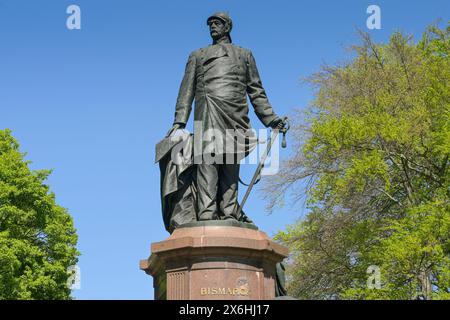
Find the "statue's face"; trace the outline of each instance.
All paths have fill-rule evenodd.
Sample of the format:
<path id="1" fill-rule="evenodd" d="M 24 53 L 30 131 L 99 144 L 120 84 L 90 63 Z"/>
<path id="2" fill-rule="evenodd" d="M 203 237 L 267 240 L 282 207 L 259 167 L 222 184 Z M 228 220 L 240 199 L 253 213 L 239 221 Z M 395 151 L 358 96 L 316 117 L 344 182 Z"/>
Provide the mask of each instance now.
<path id="1" fill-rule="evenodd" d="M 215 18 L 212 18 L 209 22 L 210 33 L 211 37 L 215 40 L 221 38 L 229 33 L 229 28 L 228 24 L 219 19 Z"/>

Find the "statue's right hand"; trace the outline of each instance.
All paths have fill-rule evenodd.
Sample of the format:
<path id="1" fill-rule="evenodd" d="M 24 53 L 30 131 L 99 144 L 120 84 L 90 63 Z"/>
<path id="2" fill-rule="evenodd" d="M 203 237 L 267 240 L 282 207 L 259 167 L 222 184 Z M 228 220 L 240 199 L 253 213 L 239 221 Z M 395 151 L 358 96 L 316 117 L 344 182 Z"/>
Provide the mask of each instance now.
<path id="1" fill-rule="evenodd" d="M 181 124 L 177 123 L 175 124 L 174 124 L 172 128 L 167 132 L 166 137 L 167 137 L 171 136 L 175 134 L 176 130 L 181 129 L 182 129 L 185 127 Z"/>

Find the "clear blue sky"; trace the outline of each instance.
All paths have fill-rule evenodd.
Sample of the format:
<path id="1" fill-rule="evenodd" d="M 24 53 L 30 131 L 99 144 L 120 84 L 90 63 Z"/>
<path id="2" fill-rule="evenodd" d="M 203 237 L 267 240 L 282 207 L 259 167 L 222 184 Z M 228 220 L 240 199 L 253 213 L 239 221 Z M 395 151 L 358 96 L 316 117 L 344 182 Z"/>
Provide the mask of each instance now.
<path id="1" fill-rule="evenodd" d="M 209 44 L 210 40 L 205 20 L 209 14 L 219 10 L 228 10 L 234 21 L 233 42 L 253 51 L 269 98 L 278 114 L 290 114 L 294 108 L 304 108 L 312 98 L 312 91 L 300 83 L 300 78 L 318 70 L 322 63 L 333 63 L 346 58 L 345 47 L 357 41 L 356 28 L 366 30 L 367 8 L 371 3 L 381 6 L 382 29 L 370 31 L 376 40 L 385 42 L 392 31 L 401 30 L 419 36 L 426 26 L 441 17 L 444 23 L 449 20 L 450 4 L 449 0 L 417 1 L 311 1 L 175 0 L 155 1 L 133 0 L 70 0 L 0 0 L 0 128 L 10 128 L 35 169 L 52 168 L 54 172 L 49 181 L 59 204 L 69 209 L 78 229 L 82 288 L 73 292 L 78 299 L 148 299 L 153 297 L 152 279 L 138 269 L 138 262 L 149 255 L 151 242 L 160 241 L 168 236 L 163 227 L 159 198 L 159 167 L 153 163 L 155 144 L 161 139 L 172 123 L 176 97 L 188 55 L 191 51 Z M 264 213 L 265 204 L 256 192 L 248 203 L 246 211 L 262 230 L 272 235 L 304 214 L 304 207 L 284 208 L 271 215 Z M 66 7 L 71 4 L 79 5 L 82 13 L 82 29 L 69 31 L 66 27 Z M 249 180 L 254 167 L 245 166 L 242 171 L 244 180 Z M 252 124 L 257 128 L 263 127 L 252 113 Z"/>

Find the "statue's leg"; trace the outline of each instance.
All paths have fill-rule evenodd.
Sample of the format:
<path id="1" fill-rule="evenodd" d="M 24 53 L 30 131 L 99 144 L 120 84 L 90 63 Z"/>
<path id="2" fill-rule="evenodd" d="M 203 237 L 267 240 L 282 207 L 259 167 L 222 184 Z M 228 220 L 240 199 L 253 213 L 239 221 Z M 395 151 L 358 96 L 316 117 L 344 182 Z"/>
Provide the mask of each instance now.
<path id="1" fill-rule="evenodd" d="M 211 220 L 216 219 L 217 211 L 217 201 L 218 179 L 218 165 L 214 164 L 197 164 L 196 186 L 198 191 L 197 196 L 198 214 L 199 220 Z"/>
<path id="2" fill-rule="evenodd" d="M 236 205 L 238 198 L 238 185 L 240 164 L 238 163 L 236 164 L 227 164 L 219 165 L 219 202 L 220 210 L 223 215 L 223 219 L 234 219 L 238 220 L 238 217 L 236 217 Z"/>

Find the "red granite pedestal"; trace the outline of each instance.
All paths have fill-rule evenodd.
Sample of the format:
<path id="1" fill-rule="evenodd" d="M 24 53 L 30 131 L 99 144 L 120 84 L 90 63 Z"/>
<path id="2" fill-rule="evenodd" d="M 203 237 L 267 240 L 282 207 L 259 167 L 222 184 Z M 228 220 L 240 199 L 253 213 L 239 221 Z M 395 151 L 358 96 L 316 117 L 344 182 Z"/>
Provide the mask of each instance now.
<path id="1" fill-rule="evenodd" d="M 139 267 L 154 278 L 155 299 L 180 300 L 262 300 L 275 299 L 275 287 L 276 263 L 281 262 L 288 254 L 288 248 L 274 242 L 265 234 L 252 225 L 230 221 L 206 221 L 189 224 L 177 229 L 166 240 L 152 244 L 151 249 L 152 255 L 146 260 L 141 260 Z"/>

